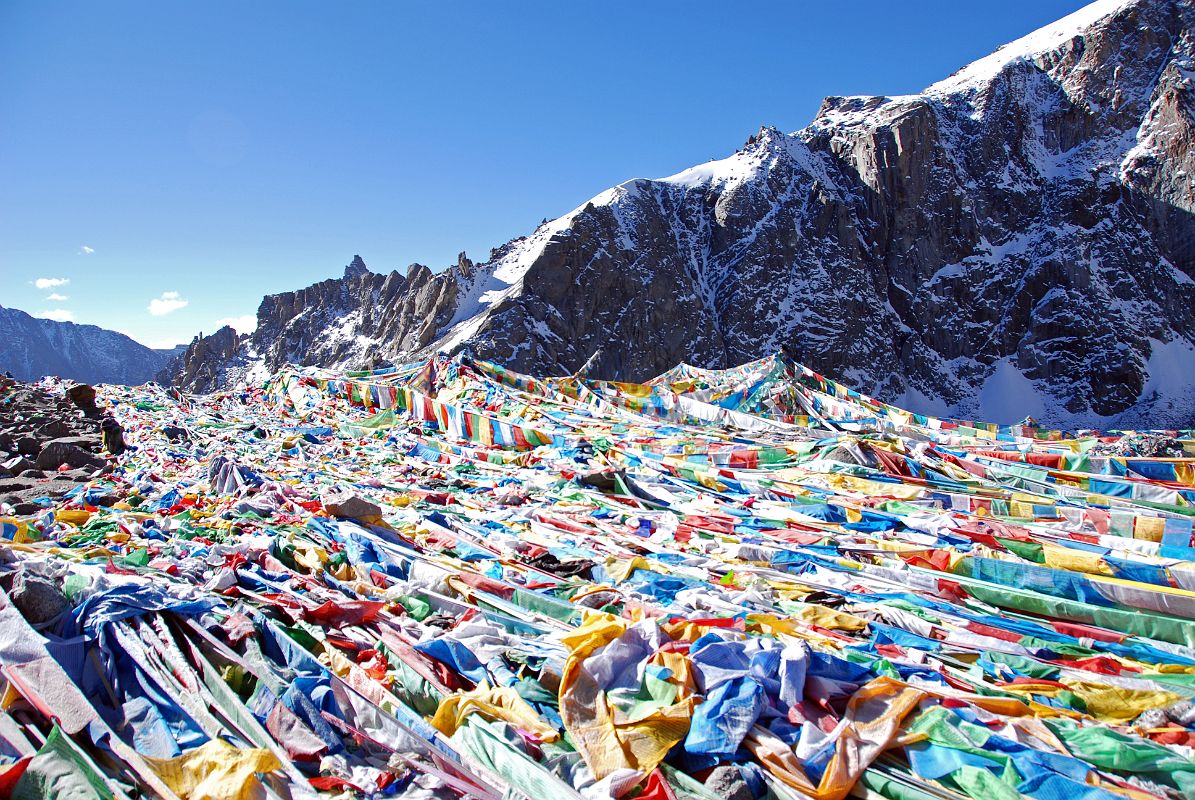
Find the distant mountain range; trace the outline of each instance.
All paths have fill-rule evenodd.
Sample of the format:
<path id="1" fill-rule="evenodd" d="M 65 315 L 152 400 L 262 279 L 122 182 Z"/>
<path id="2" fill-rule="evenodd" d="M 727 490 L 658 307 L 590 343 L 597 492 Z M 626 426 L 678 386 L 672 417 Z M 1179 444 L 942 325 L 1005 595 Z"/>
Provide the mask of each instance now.
<path id="1" fill-rule="evenodd" d="M 81 325 L 32 317 L 24 311 L 0 306 L 0 372 L 9 371 L 20 380 L 33 380 L 50 374 L 87 383 L 111 383 L 135 385 L 149 381 L 186 348 L 163 350 L 151 349 L 122 334 L 92 325 Z"/>

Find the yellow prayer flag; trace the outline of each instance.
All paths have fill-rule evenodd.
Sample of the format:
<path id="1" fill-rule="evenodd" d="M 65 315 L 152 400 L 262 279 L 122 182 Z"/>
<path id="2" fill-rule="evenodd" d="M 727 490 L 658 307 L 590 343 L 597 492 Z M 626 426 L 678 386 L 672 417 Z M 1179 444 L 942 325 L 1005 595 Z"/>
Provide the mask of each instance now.
<path id="1" fill-rule="evenodd" d="M 256 774 L 279 770 L 282 765 L 273 753 L 264 749 L 238 749 L 220 739 L 213 739 L 199 747 L 189 750 L 173 759 L 144 758 L 167 786 L 184 800 L 250 800 L 259 792 L 260 784 Z"/>

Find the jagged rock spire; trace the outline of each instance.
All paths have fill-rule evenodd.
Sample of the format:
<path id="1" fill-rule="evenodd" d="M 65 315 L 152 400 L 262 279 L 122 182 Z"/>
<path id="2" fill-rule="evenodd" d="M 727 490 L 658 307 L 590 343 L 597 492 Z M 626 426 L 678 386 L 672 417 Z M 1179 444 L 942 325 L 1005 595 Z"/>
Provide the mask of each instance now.
<path id="1" fill-rule="evenodd" d="M 358 277 L 369 273 L 370 271 L 360 255 L 355 255 L 351 263 L 345 267 L 344 278 L 347 279 Z"/>

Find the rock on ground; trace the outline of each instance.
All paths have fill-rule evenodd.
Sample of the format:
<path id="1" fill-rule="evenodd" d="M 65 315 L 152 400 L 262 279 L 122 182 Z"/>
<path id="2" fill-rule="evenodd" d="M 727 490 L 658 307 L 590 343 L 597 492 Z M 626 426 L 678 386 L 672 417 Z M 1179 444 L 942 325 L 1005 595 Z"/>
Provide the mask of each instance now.
<path id="1" fill-rule="evenodd" d="M 67 390 L 73 397 L 56 394 L 45 386 L 0 378 L 0 504 L 7 503 L 16 514 L 24 516 L 37 513 L 41 507 L 36 501 L 40 498 L 56 499 L 91 479 L 108 465 L 103 453 L 99 426 L 102 409 L 96 404 L 95 389 L 82 383 Z"/>

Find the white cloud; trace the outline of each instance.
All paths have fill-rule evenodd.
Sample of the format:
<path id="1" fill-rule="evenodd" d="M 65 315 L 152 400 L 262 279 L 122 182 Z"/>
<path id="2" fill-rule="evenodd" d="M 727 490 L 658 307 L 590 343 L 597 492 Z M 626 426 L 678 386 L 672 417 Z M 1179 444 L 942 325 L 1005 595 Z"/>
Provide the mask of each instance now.
<path id="1" fill-rule="evenodd" d="M 256 315 L 248 314 L 242 316 L 223 318 L 215 321 L 215 325 L 219 328 L 227 325 L 236 330 L 238 334 L 242 334 L 252 332 L 257 327 L 257 319 Z"/>
<path id="2" fill-rule="evenodd" d="M 36 316 L 42 318 L 60 322 L 73 322 L 75 318 L 72 311 L 65 309 L 53 309 L 40 311 Z"/>
<path id="3" fill-rule="evenodd" d="M 42 290 L 62 286 L 69 284 L 70 280 L 62 278 L 39 278 L 34 281 L 35 288 Z"/>
<path id="4" fill-rule="evenodd" d="M 53 301 L 58 302 L 67 301 L 69 297 L 56 292 L 54 292 L 47 296 L 47 301 Z"/>
<path id="5" fill-rule="evenodd" d="M 164 291 L 159 298 L 152 299 L 148 307 L 149 313 L 154 316 L 163 316 L 174 312 L 187 306 L 189 301 L 181 298 L 180 294 L 176 291 Z"/>
<path id="6" fill-rule="evenodd" d="M 82 245 L 79 250 L 79 254 L 85 255 L 89 255 L 95 252 L 94 248 L 90 247 L 86 245 Z"/>

